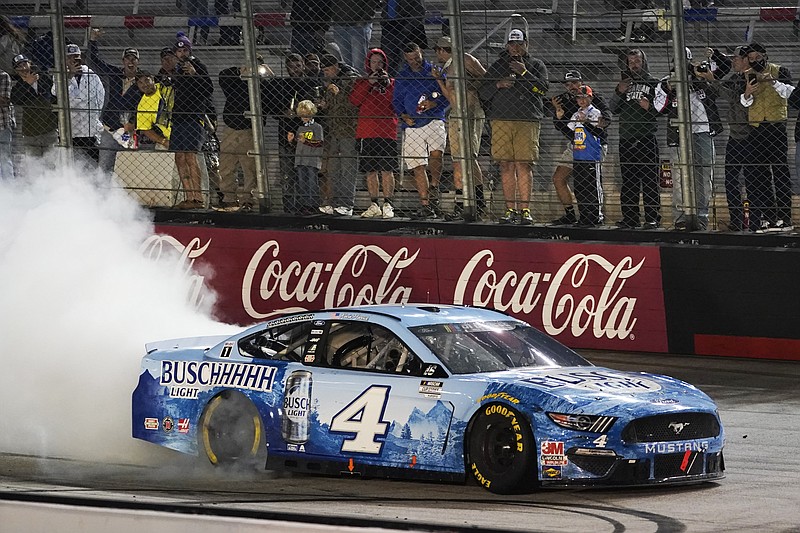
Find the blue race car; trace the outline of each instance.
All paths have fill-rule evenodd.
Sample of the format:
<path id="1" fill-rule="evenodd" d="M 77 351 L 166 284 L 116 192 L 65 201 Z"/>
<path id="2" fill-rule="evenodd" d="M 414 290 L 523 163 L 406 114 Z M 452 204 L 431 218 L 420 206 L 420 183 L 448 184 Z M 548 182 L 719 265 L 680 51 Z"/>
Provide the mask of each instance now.
<path id="1" fill-rule="evenodd" d="M 444 305 L 411 304 L 362 306 L 292 314 L 257 325 L 231 337 L 188 338 L 148 344 L 138 385 L 132 395 L 132 436 L 188 454 L 204 454 L 213 464 L 235 464 L 308 473 L 463 482 L 471 476 L 493 493 L 513 493 L 546 486 L 625 485 L 696 482 L 724 477 L 724 434 L 715 402 L 694 386 L 666 376 L 623 372 L 596 366 L 523 321 L 492 310 Z"/>

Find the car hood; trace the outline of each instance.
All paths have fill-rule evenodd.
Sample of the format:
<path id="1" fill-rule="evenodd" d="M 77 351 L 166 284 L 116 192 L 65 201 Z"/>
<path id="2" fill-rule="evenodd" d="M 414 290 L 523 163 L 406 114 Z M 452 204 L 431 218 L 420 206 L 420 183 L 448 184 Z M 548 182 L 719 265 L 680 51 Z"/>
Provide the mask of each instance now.
<path id="1" fill-rule="evenodd" d="M 508 394 L 535 408 L 573 412 L 596 413 L 601 414 L 628 410 L 641 415 L 643 410 L 656 413 L 688 409 L 716 410 L 716 405 L 705 393 L 692 385 L 671 377 L 647 373 L 627 372 L 601 367 L 588 366 L 582 367 L 548 368 L 524 368 L 479 375 L 494 382 L 489 388 Z"/>
<path id="2" fill-rule="evenodd" d="M 151 342 L 145 344 L 146 352 L 148 354 L 155 352 L 182 352 L 190 350 L 202 351 L 213 347 L 230 338 L 230 335 L 217 335 L 213 336 L 208 336 L 181 338 Z"/>

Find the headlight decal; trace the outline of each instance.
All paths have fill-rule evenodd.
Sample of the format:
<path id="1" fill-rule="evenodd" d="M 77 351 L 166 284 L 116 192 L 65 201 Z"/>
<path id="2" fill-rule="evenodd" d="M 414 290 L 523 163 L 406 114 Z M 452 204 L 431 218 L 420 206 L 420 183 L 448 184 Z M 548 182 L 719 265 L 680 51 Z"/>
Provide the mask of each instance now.
<path id="1" fill-rule="evenodd" d="M 556 413 L 548 412 L 547 414 L 550 419 L 559 426 L 567 429 L 597 433 L 606 433 L 613 425 L 616 421 L 617 417 L 593 415 Z"/>

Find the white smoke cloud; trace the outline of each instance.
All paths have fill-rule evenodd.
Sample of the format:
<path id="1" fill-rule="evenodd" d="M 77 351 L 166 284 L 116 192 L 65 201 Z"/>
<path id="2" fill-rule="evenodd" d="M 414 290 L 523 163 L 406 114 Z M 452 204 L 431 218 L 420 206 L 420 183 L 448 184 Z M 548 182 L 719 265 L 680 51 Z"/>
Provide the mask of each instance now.
<path id="1" fill-rule="evenodd" d="M 131 438 L 131 393 L 136 385 L 145 342 L 171 338 L 232 332 L 237 329 L 215 322 L 209 317 L 213 294 L 203 294 L 203 308 L 197 309 L 188 296 L 196 287 L 175 259 L 146 259 L 139 247 L 154 231 L 147 214 L 126 192 L 108 186 L 108 179 L 63 166 L 57 170 L 35 169 L 33 178 L 0 182 L 0 402 L 0 452 L 127 463 L 152 463 L 155 454 L 167 454 L 155 446 Z"/>

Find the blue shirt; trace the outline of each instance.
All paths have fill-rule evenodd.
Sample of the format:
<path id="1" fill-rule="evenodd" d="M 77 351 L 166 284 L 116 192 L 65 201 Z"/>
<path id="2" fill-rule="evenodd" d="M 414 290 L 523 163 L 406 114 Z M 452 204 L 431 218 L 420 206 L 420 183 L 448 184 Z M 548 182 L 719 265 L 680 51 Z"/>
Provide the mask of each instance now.
<path id="1" fill-rule="evenodd" d="M 397 115 L 407 114 L 415 121 L 413 126 L 409 126 L 402 120 L 401 124 L 403 129 L 410 127 L 416 128 L 424 126 L 434 120 L 444 120 L 448 103 L 432 73 L 433 64 L 425 59 L 421 72 L 412 71 L 407 64 L 396 77 L 393 98 L 393 106 Z M 421 111 L 417 108 L 422 100 L 434 100 L 437 105 L 425 111 Z"/>

